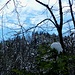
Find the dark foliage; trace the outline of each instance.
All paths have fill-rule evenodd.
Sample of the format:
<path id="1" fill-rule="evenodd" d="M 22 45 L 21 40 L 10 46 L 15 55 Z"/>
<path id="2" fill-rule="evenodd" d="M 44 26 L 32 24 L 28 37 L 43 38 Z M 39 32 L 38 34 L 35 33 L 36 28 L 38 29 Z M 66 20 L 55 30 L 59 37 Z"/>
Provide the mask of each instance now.
<path id="1" fill-rule="evenodd" d="M 67 54 L 65 55 L 61 53 L 62 54 L 57 54 L 59 53 L 55 50 L 50 48 L 50 44 L 55 41 L 59 41 L 58 35 L 57 37 L 55 34 L 51 35 L 50 34 L 41 32 L 42 33 L 35 32 L 37 33 L 32 33 L 32 37 L 31 42 L 27 42 L 30 41 L 25 39 L 27 38 L 23 37 L 20 37 L 19 35 L 12 39 L 9 39 L 5 41 L 0 43 L 0 75 L 57 75 L 55 74 L 60 75 L 70 75 L 68 74 L 72 75 L 75 74 L 75 58 L 74 53 L 68 53 L 70 52 L 70 48 L 68 44 L 69 42 L 67 44 L 67 39 L 65 41 L 65 47 Z M 69 37 L 65 37 L 67 38 Z M 67 48 L 68 46 L 68 50 Z"/>

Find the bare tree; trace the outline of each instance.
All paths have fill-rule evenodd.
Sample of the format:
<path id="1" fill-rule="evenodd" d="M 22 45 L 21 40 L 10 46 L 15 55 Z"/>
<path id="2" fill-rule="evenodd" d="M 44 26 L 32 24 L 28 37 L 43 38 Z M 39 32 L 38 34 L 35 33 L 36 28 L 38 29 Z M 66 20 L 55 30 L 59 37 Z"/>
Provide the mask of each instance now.
<path id="1" fill-rule="evenodd" d="M 49 19 L 51 18 L 43 20 L 43 22 L 47 20 L 51 21 L 54 25 L 56 28 L 57 29 L 60 40 L 61 45 L 63 49 L 63 53 L 65 53 L 64 46 L 62 33 L 63 21 L 63 15 L 62 6 L 62 2 L 63 1 L 59 0 L 59 11 L 60 19 L 60 23 L 57 22 L 57 19 L 52 10 L 52 6 L 50 9 L 49 5 L 46 4 L 38 0 L 35 1 L 47 8 L 53 19 L 54 20 Z"/>
<path id="2" fill-rule="evenodd" d="M 73 23 L 75 29 L 75 20 L 73 12 L 73 7 L 72 9 L 73 4 L 73 0 L 68 0 L 69 2 L 70 11 Z"/>

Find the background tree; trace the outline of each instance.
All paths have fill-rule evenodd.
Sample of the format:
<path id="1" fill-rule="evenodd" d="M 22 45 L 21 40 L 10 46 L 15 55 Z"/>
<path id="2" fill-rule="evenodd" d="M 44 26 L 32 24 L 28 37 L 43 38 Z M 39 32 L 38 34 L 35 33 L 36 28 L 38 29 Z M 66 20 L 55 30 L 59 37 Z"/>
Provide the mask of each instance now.
<path id="1" fill-rule="evenodd" d="M 64 47 L 63 38 L 62 33 L 63 21 L 63 17 L 62 4 L 61 0 L 59 0 L 59 8 L 58 12 L 59 10 L 60 19 L 60 23 L 58 23 L 56 18 L 53 12 L 51 7 L 48 7 L 50 6 L 38 0 L 35 0 L 42 5 L 47 8 L 51 15 L 53 19 L 52 21 L 50 18 L 48 19 L 43 20 L 43 21 L 48 20 L 52 22 L 56 28 L 57 29 L 60 40 L 61 45 L 63 49 L 63 52 L 65 52 Z"/>

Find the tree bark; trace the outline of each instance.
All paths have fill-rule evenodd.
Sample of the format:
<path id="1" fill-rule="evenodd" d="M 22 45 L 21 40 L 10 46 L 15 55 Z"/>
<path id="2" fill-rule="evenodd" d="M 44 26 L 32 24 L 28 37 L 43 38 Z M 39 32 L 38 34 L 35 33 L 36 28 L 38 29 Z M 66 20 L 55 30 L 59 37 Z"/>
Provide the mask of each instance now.
<path id="1" fill-rule="evenodd" d="M 62 34 L 62 30 L 59 28 L 57 28 L 59 38 L 60 42 L 61 45 L 63 49 L 63 53 L 65 53 L 64 46 L 63 38 Z"/>
<path id="2" fill-rule="evenodd" d="M 62 4 L 61 0 L 59 0 L 59 11 L 60 19 L 60 23 L 59 25 L 54 14 L 49 6 L 38 0 L 36 0 L 36 1 L 48 9 L 48 10 L 52 16 L 54 21 L 54 24 L 58 32 L 59 40 L 60 38 L 60 43 L 63 49 L 63 53 L 65 53 L 64 46 L 62 33 L 63 21 L 63 17 Z"/>

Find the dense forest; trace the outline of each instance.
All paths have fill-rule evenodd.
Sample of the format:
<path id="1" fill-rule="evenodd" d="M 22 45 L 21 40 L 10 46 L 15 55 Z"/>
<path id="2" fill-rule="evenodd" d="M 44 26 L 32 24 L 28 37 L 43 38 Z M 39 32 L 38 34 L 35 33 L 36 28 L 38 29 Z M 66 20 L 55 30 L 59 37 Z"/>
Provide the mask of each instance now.
<path id="1" fill-rule="evenodd" d="M 5 41 L 1 41 L 0 44 L 0 75 L 75 75 L 75 51 L 74 42 L 75 42 L 73 37 L 67 36 L 63 37 L 65 46 L 65 49 L 66 53 L 64 54 L 62 53 L 58 54 L 57 50 L 53 49 L 50 47 L 51 43 L 58 41 L 59 41 L 59 37 L 58 36 L 54 34 L 50 35 L 49 33 L 45 33 L 41 32 L 40 33 L 36 32 L 35 33 L 33 32 L 31 37 L 28 37 L 31 39 L 28 39 L 24 36 L 22 36 L 18 35 L 11 39 L 9 39 Z"/>

